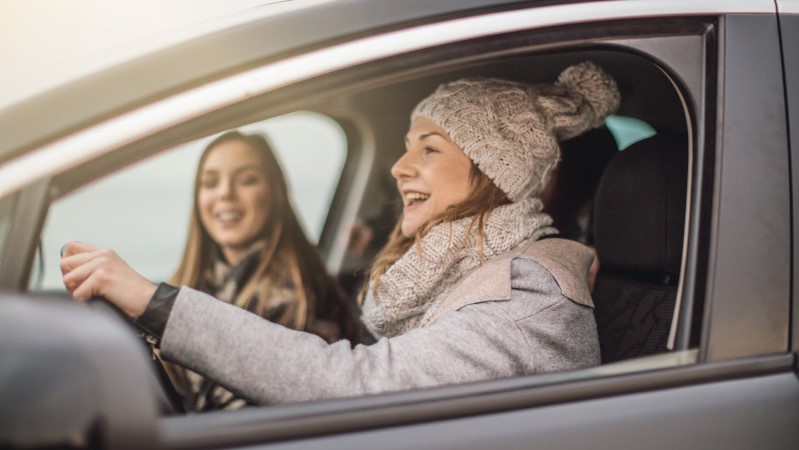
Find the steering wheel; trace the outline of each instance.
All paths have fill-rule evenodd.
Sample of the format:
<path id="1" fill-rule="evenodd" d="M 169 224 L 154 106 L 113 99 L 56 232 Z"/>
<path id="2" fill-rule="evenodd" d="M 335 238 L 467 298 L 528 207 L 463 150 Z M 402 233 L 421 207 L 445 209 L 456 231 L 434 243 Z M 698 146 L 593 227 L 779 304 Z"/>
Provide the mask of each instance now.
<path id="1" fill-rule="evenodd" d="M 168 414 L 185 414 L 186 412 L 180 395 L 171 380 L 159 356 L 155 353 L 153 348 L 146 338 L 145 333 L 138 329 L 134 321 L 121 310 L 110 302 L 101 297 L 93 297 L 87 303 L 90 308 L 103 311 L 107 314 L 115 315 L 119 317 L 130 326 L 146 348 L 147 353 L 151 354 L 155 373 L 162 391 L 158 397 L 160 406 L 163 413 Z"/>

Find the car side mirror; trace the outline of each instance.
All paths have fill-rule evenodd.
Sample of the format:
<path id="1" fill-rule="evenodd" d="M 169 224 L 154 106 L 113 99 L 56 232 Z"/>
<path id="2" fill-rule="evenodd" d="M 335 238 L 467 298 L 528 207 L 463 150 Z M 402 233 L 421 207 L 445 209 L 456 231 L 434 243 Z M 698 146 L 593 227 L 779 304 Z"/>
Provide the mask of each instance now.
<path id="1" fill-rule="evenodd" d="M 157 448 L 157 426 L 158 403 L 153 384 L 153 374 L 145 349 L 121 319 L 105 312 L 91 309 L 61 298 L 28 298 L 9 293 L 0 295 L 0 410 L 0 447 L 97 447 L 113 449 Z"/>

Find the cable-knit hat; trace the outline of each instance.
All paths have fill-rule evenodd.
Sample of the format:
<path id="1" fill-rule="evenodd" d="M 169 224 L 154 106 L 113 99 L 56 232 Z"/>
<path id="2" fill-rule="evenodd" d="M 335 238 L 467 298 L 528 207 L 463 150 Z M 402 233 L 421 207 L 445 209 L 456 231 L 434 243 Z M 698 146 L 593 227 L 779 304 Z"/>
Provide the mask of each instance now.
<path id="1" fill-rule="evenodd" d="M 447 132 L 450 137 L 481 170 L 513 201 L 539 195 L 549 180 L 551 172 L 559 159 L 559 141 L 565 140 L 602 125 L 605 117 L 615 112 L 621 102 L 616 82 L 598 66 L 589 61 L 567 67 L 553 84 L 539 84 L 533 85 L 498 79 L 464 79 L 444 84 L 417 105 L 411 116 L 411 121 L 421 116 L 431 120 Z"/>

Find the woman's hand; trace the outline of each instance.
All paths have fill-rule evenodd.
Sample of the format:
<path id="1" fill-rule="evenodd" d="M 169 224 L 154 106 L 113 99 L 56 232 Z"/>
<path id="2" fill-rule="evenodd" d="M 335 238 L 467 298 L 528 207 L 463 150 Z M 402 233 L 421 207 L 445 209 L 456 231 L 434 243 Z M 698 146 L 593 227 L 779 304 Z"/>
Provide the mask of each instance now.
<path id="1" fill-rule="evenodd" d="M 101 249 L 79 242 L 69 242 L 62 250 L 62 256 L 60 267 L 63 275 L 62 279 L 67 290 L 75 300 L 84 302 L 93 297 L 97 296 L 102 297 L 114 304 L 129 316 L 136 318 L 144 312 L 150 299 L 156 290 L 156 286 L 129 267 L 115 252 L 109 249 Z"/>

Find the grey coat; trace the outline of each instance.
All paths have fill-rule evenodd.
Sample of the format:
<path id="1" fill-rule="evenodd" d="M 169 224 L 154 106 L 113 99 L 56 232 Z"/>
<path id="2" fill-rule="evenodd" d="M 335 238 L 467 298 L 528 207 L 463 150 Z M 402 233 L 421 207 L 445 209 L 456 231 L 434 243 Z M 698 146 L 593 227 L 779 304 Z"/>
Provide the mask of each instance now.
<path id="1" fill-rule="evenodd" d="M 288 329 L 189 288 L 181 288 L 161 339 L 162 356 L 208 376 L 242 396 L 258 403 L 276 403 L 360 395 L 586 367 L 599 364 L 599 348 L 592 302 L 586 282 L 588 270 L 594 256 L 591 250 L 580 244 L 559 239 L 548 239 L 522 246 L 492 259 L 463 279 L 446 298 L 437 300 L 435 314 L 421 327 L 394 338 L 383 338 L 371 346 L 359 345 L 352 349 L 347 340 L 329 344 L 315 335 Z"/>

